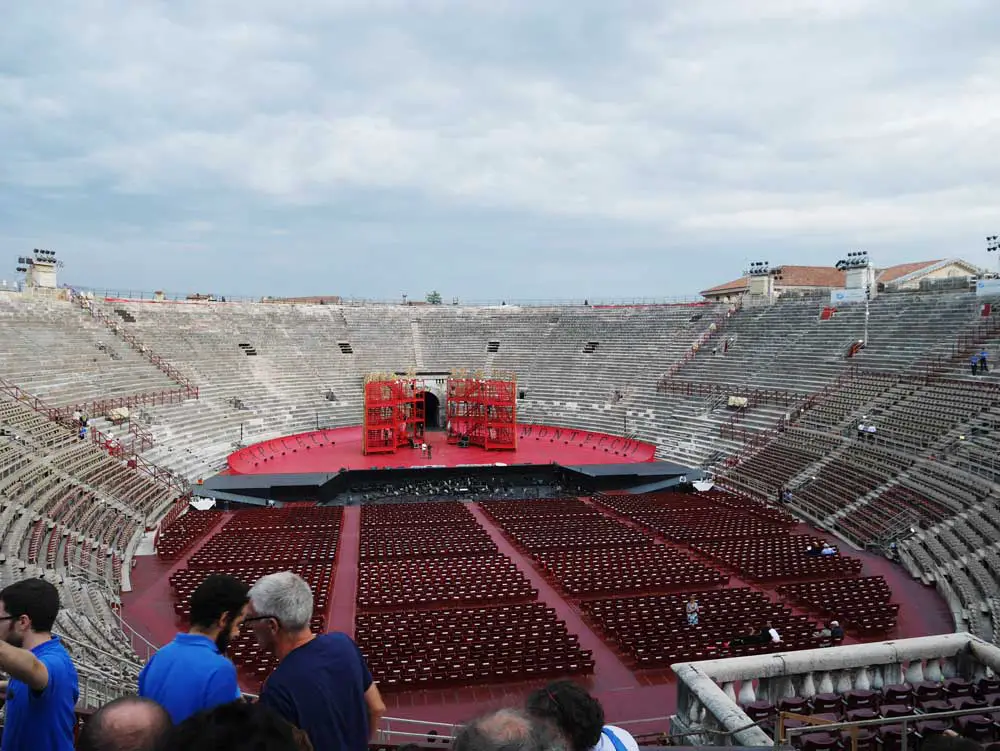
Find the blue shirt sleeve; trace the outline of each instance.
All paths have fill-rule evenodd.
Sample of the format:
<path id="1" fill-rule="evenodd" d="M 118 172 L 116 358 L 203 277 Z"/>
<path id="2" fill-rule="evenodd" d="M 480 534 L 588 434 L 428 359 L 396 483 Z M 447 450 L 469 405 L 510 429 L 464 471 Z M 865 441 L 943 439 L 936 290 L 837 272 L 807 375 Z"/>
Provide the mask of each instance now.
<path id="1" fill-rule="evenodd" d="M 145 685 L 147 672 L 151 663 L 152 657 L 151 657 L 149 662 L 142 668 L 138 677 L 138 695 L 141 697 L 147 697 Z"/>
<path id="2" fill-rule="evenodd" d="M 367 691 L 373 683 L 373 678 L 367 665 L 366 659 L 357 644 L 352 640 L 351 642 L 357 654 L 360 663 L 362 678 L 363 691 Z"/>
<path id="3" fill-rule="evenodd" d="M 240 694 L 235 667 L 230 663 L 215 671 L 207 682 L 205 690 L 205 707 L 212 707 L 230 703 L 240 698 Z"/>

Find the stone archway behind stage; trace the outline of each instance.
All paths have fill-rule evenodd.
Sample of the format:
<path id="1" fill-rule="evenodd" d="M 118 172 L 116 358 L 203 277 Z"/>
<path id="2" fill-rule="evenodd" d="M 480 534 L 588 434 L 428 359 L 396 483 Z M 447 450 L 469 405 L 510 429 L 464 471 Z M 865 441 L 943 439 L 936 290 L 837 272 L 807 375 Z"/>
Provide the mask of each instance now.
<path id="1" fill-rule="evenodd" d="M 442 399 L 431 390 L 425 390 L 420 393 L 424 400 L 425 430 L 439 430 L 443 429 L 445 424 L 443 404 Z"/>

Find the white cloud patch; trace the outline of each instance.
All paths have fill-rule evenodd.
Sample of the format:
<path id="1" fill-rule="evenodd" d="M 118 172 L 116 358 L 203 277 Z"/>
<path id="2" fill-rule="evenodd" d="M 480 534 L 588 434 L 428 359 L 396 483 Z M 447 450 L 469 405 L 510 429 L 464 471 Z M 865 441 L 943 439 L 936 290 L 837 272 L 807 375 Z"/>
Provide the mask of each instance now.
<path id="1" fill-rule="evenodd" d="M 189 243 L 194 232 L 206 257 L 259 259 L 241 264 L 238 288 L 262 292 L 275 283 L 302 284 L 295 276 L 275 282 L 272 243 L 329 248 L 331 270 L 375 296 L 398 292 L 374 270 L 342 267 L 343 248 L 383 259 L 411 247 L 421 261 L 399 261 L 414 283 L 432 287 L 471 283 L 448 294 L 515 296 L 523 284 L 594 296 L 608 278 L 641 294 L 689 292 L 738 274 L 740 261 L 765 246 L 774 261 L 833 263 L 837 249 L 870 245 L 886 263 L 958 254 L 984 263 L 981 236 L 996 232 L 1000 67 L 992 32 L 1000 23 L 1000 8 L 988 0 L 711 0 L 671 3 L 597 0 L 528 2 L 359 0 L 139 3 L 111 0 L 100 5 L 59 2 L 15 11 L 0 33 L 0 205 L 8 241 L 42 231 L 80 240 L 78 265 L 112 269 L 122 226 L 146 228 L 149 249 Z M 460 245 L 520 260 L 552 255 L 544 273 L 527 280 L 515 268 L 462 277 L 446 267 Z M 182 284 L 183 274 L 151 250 L 144 268 Z M 556 272 L 571 246 L 578 248 L 579 271 Z"/>

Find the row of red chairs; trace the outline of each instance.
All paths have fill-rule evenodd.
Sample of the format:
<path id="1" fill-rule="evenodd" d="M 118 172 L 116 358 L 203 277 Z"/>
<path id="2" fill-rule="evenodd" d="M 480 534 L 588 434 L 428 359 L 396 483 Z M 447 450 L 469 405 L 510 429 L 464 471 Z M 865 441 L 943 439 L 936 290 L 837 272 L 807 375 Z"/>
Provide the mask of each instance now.
<path id="1" fill-rule="evenodd" d="M 769 621 L 778 632 L 783 642 L 774 646 L 784 650 L 820 646 L 815 627 L 806 617 L 793 615 L 788 608 L 771 602 L 760 592 L 747 588 L 705 591 L 692 594 L 700 606 L 699 625 L 688 625 L 686 607 L 691 595 L 660 595 L 585 602 L 581 608 L 607 637 L 615 642 L 642 667 L 666 666 L 672 662 L 722 656 L 756 653 L 770 649 L 771 645 L 762 642 L 761 631 Z"/>
<path id="2" fill-rule="evenodd" d="M 683 552 L 661 545 L 650 544 L 623 548 L 597 548 L 536 553 L 532 557 L 558 584 L 563 591 L 570 595 L 615 594 L 703 588 L 728 582 L 729 577 L 687 557 Z"/>
<path id="3" fill-rule="evenodd" d="M 195 542 L 201 538 L 207 530 L 217 523 L 222 516 L 221 512 L 189 510 L 186 514 L 182 515 L 162 531 L 157 542 L 157 553 L 159 558 L 165 560 L 175 560 Z"/>
<path id="4" fill-rule="evenodd" d="M 321 562 L 332 561 L 335 557 L 339 530 L 328 528 L 289 529 L 277 527 L 273 528 L 243 529 L 224 529 L 214 536 L 188 560 L 188 567 L 205 568 L 244 564 L 272 564 L 276 569 L 295 562 Z"/>
<path id="5" fill-rule="evenodd" d="M 803 605 L 829 619 L 837 619 L 844 628 L 851 628 L 860 632 L 887 631 L 896 627 L 899 605 L 891 602 L 892 593 L 883 576 L 874 576 L 857 579 L 811 582 L 781 586 L 777 589 L 778 593 L 795 604 Z"/>
<path id="6" fill-rule="evenodd" d="M 744 577 L 757 581 L 775 581 L 785 579 L 830 578 L 854 576 L 862 570 L 861 560 L 841 555 L 827 556 L 810 556 L 806 554 L 807 547 L 822 545 L 822 540 L 804 535 L 791 535 L 784 537 L 776 536 L 755 540 L 736 540 L 698 543 L 691 546 L 695 551 L 735 569 Z"/>
<path id="7" fill-rule="evenodd" d="M 280 507 L 264 507 L 242 510 L 226 523 L 223 529 L 228 530 L 269 529 L 279 528 L 284 529 L 314 527 L 328 528 L 333 527 L 339 529 L 342 522 L 343 512 L 342 507 L 328 507 L 296 505 Z"/>
<path id="8" fill-rule="evenodd" d="M 367 659 L 374 676 L 388 689 L 447 683 L 469 683 L 529 678 L 538 676 L 592 672 L 594 664 L 591 653 L 580 648 L 578 638 L 567 631 L 565 623 L 557 618 L 554 610 L 538 602 L 473 609 L 358 614 L 355 637 Z"/>
<path id="9" fill-rule="evenodd" d="M 404 526 L 432 524 L 436 525 L 474 521 L 474 518 L 465 504 L 454 502 L 435 502 L 418 504 L 408 503 L 368 505 L 362 507 L 361 520 L 363 529 L 378 526 Z"/>
<path id="10" fill-rule="evenodd" d="M 507 501 L 484 501 L 480 506 L 494 519 L 502 521 L 531 518 L 581 516 L 592 516 L 596 513 L 594 509 L 576 497 L 531 500 Z"/>
<path id="11" fill-rule="evenodd" d="M 505 532 L 515 539 L 517 543 L 530 553 L 552 550 L 585 549 L 601 546 L 641 546 L 650 543 L 650 537 L 637 530 L 625 526 L 616 521 L 599 515 L 570 517 L 563 519 L 538 519 L 498 522 Z"/>
<path id="12" fill-rule="evenodd" d="M 535 599 L 537 593 L 514 563 L 504 555 L 426 559 L 402 559 L 383 562 L 367 562 L 360 567 L 356 602 L 363 609 L 421 605 L 466 604 Z"/>

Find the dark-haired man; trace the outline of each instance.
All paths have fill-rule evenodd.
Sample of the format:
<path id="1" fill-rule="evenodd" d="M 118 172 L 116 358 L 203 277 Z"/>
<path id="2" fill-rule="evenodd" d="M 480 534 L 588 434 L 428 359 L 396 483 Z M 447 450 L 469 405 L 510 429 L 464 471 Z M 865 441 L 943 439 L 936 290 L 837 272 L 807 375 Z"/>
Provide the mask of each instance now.
<path id="1" fill-rule="evenodd" d="M 1 751 L 73 751 L 74 710 L 78 697 L 78 677 L 69 655 L 58 638 L 50 634 L 60 607 L 58 591 L 50 582 L 39 579 L 26 579 L 10 585 L 0 591 L 0 669 L 10 675 L 10 680 L 2 688 L 6 688 L 6 721 L 0 746 Z"/>
<path id="2" fill-rule="evenodd" d="M 244 619 L 248 598 L 248 586 L 229 575 L 212 574 L 195 590 L 190 599 L 190 630 L 182 633 L 152 656 L 139 675 L 139 695 L 156 701 L 166 709 L 174 723 L 180 723 L 195 713 L 238 700 L 240 696 L 235 667 L 225 654 L 231 641 L 237 634 Z"/>
<path id="3" fill-rule="evenodd" d="M 312 747 L 307 738 L 270 709 L 259 704 L 246 704 L 241 703 L 220 706 L 208 711 L 198 713 L 170 730 L 162 739 L 158 747 L 159 751 L 216 751 L 221 748 L 230 751 L 312 751 Z"/>

